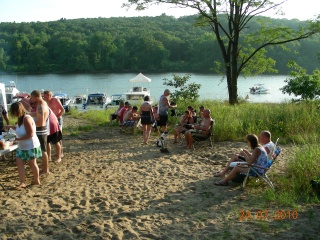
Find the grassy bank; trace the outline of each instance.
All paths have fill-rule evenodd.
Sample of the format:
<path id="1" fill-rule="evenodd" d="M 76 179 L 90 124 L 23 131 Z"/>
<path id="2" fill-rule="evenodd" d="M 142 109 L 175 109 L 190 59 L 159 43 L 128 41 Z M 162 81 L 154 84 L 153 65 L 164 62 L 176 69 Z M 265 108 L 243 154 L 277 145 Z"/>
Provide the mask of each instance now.
<path id="1" fill-rule="evenodd" d="M 286 144 L 295 145 L 293 155 L 288 161 L 285 167 L 285 175 L 278 176 L 274 174 L 271 178 L 277 182 L 276 194 L 272 192 L 268 189 L 264 190 L 258 189 L 266 202 L 275 202 L 287 205 L 293 205 L 299 202 L 319 202 L 312 191 L 309 180 L 317 178 L 320 174 L 320 163 L 319 158 L 320 154 L 319 145 L 320 123 L 318 102 L 302 103 L 260 104 L 245 103 L 233 106 L 217 101 L 205 101 L 192 104 L 196 110 L 201 104 L 211 110 L 212 116 L 216 122 L 214 132 L 215 141 L 244 141 L 244 137 L 249 133 L 259 134 L 260 131 L 267 129 L 272 133 L 273 139 L 280 138 L 280 143 L 284 148 Z M 109 115 L 114 112 L 114 108 L 109 110 L 99 111 L 78 112 L 73 109 L 70 114 L 74 117 L 87 120 L 88 124 L 81 126 L 76 126 L 72 129 L 65 129 L 75 135 L 77 131 L 90 130 L 94 126 L 102 126 L 109 123 Z M 171 129 L 176 121 L 176 117 L 170 117 L 170 123 Z M 178 109 L 182 113 L 187 106 L 179 106 Z"/>

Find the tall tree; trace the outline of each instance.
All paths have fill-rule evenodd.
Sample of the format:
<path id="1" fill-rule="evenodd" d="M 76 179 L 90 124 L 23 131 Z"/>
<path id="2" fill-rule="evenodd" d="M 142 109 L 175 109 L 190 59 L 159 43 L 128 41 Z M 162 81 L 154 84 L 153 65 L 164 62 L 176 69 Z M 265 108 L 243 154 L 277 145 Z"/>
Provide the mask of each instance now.
<path id="1" fill-rule="evenodd" d="M 280 0 L 275 3 L 269 0 L 128 0 L 128 2 L 122 6 L 126 7 L 135 6 L 137 10 L 143 10 L 154 4 L 172 4 L 184 8 L 191 8 L 196 9 L 199 13 L 198 23 L 209 25 L 214 33 L 222 55 L 229 96 L 229 103 L 234 104 L 238 102 L 238 94 L 237 81 L 240 73 L 242 72 L 254 74 L 258 74 L 272 68 L 274 61 L 265 57 L 265 47 L 278 45 L 306 38 L 314 34 L 319 31 L 320 19 L 320 14 L 317 20 L 304 22 L 299 29 L 293 29 L 289 27 L 268 25 L 267 21 L 249 35 L 245 32 L 254 18 L 269 11 L 276 11 L 286 0 Z M 256 63 L 265 65 L 260 67 Z"/>

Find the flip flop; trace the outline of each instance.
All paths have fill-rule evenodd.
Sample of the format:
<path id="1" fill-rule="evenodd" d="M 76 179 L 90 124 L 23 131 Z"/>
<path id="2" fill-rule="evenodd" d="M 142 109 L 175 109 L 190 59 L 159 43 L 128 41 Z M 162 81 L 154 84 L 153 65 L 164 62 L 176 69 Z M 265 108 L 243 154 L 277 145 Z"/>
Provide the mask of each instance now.
<path id="1" fill-rule="evenodd" d="M 219 172 L 217 173 L 216 174 L 215 172 L 214 177 L 223 177 Z"/>
<path id="2" fill-rule="evenodd" d="M 214 185 L 219 186 L 228 186 L 228 183 L 223 183 L 220 181 L 216 182 L 215 181 Z"/>

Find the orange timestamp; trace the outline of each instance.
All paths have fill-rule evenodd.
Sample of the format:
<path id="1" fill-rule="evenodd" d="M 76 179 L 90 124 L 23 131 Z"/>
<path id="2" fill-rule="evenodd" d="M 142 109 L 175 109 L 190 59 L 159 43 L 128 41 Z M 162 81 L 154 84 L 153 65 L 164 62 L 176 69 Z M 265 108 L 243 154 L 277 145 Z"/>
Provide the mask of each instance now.
<path id="1" fill-rule="evenodd" d="M 292 210 L 294 211 L 288 210 L 276 210 L 272 211 L 266 210 L 260 210 L 252 211 L 240 210 L 239 212 L 240 216 L 239 217 L 239 221 L 250 220 L 297 220 L 299 215 L 297 210 Z"/>

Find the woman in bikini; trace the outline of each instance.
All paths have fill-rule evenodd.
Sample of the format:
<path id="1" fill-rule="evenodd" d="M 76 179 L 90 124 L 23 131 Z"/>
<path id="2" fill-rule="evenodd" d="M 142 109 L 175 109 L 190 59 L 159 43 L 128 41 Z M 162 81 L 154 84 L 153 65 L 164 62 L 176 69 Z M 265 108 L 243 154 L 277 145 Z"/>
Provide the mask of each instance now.
<path id="1" fill-rule="evenodd" d="M 150 98 L 149 96 L 145 96 L 144 98 L 144 102 L 140 107 L 140 111 L 139 113 L 141 117 L 141 121 L 143 133 L 143 136 L 144 144 L 148 144 L 149 137 L 150 137 L 152 122 L 152 118 L 153 114 L 152 107 L 150 103 Z"/>

